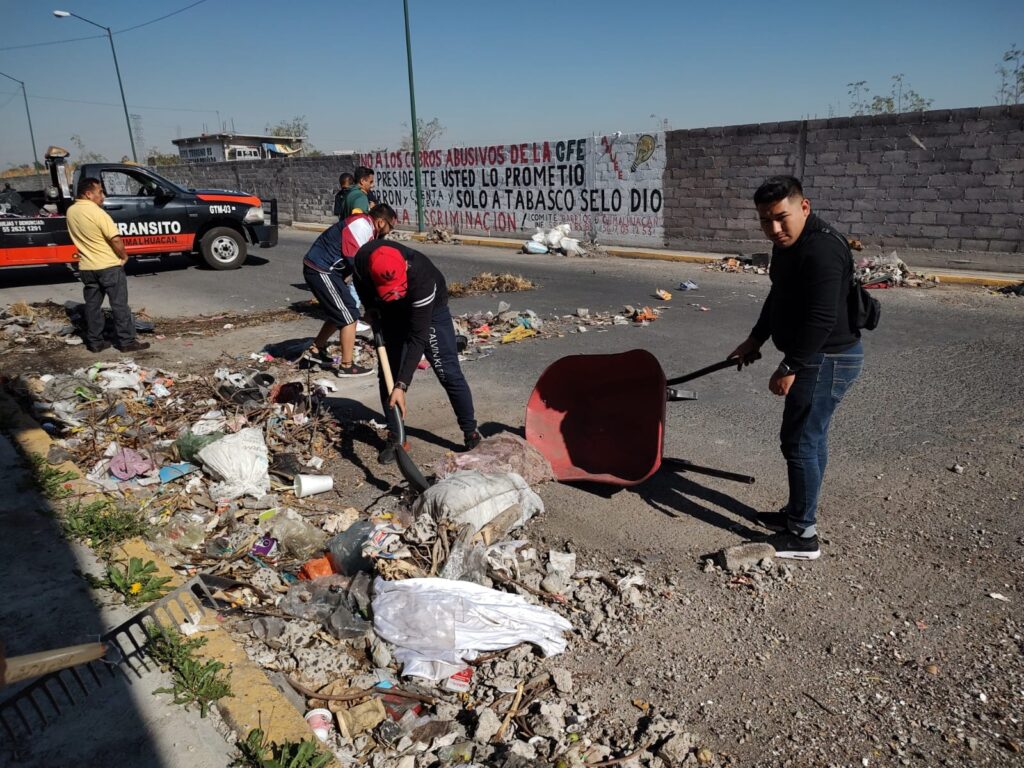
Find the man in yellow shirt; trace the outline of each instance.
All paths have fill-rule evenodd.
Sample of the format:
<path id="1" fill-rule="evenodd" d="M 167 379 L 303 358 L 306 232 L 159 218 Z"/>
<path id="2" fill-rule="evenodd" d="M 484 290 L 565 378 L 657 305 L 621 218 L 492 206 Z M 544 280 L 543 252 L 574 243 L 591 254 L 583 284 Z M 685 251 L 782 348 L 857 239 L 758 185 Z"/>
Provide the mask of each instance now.
<path id="1" fill-rule="evenodd" d="M 78 250 L 79 264 L 79 276 L 83 284 L 86 326 L 86 347 L 93 352 L 100 352 L 112 346 L 103 337 L 105 322 L 102 309 L 104 295 L 108 298 L 115 323 L 117 349 L 123 352 L 132 352 L 147 349 L 150 345 L 136 339 L 134 318 L 128 305 L 127 282 L 124 266 L 127 261 L 127 252 L 112 218 L 101 206 L 105 196 L 101 182 L 92 176 L 79 181 L 76 201 L 67 211 L 67 227 L 73 242 Z"/>

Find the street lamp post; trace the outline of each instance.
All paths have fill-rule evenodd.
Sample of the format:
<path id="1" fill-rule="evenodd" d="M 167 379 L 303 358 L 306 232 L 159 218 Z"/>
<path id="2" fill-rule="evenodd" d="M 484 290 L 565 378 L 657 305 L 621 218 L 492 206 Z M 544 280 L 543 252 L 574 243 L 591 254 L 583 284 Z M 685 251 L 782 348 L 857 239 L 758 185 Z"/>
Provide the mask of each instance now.
<path id="1" fill-rule="evenodd" d="M 30 112 L 27 97 L 27 93 L 24 82 L 4 73 L 0 72 L 0 76 L 5 77 L 19 84 L 22 89 L 29 129 L 32 148 L 32 159 L 31 166 L 34 172 L 38 158 Z"/>
<path id="2" fill-rule="evenodd" d="M 58 10 L 54 10 L 53 15 L 58 18 L 63 18 L 71 16 L 104 30 L 107 34 L 111 49 L 118 81 L 131 148 L 133 159 L 137 164 L 138 160 L 127 106 L 115 48 L 112 37 L 111 28 L 103 26 L 72 12 Z"/>
<path id="3" fill-rule="evenodd" d="M 403 0 L 404 10 L 409 85 L 411 113 L 413 155 L 417 209 L 417 217 L 418 231 L 423 232 L 425 228 L 424 223 L 424 216 L 423 197 L 421 185 L 420 162 L 418 127 L 416 113 L 410 29 L 409 19 L 408 0 Z"/>

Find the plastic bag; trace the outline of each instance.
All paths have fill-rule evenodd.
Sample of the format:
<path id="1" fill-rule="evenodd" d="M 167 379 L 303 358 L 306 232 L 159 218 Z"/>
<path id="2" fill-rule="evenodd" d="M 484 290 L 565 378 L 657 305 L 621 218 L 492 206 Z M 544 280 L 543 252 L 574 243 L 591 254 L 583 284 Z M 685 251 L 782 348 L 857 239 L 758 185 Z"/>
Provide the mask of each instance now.
<path id="1" fill-rule="evenodd" d="M 542 243 L 532 240 L 526 242 L 524 246 L 525 253 L 538 254 L 543 254 L 548 253 L 549 250 L 547 246 Z"/>
<path id="2" fill-rule="evenodd" d="M 198 453 L 208 445 L 225 436 L 223 432 L 216 432 L 204 435 L 198 435 L 187 429 L 174 441 L 173 446 L 181 460 L 191 463 L 198 462 Z"/>
<path id="3" fill-rule="evenodd" d="M 320 623 L 338 639 L 353 639 L 365 635 L 371 628 L 370 622 L 357 615 L 359 608 L 356 598 L 350 592 L 351 583 L 348 577 L 335 575 L 297 583 L 290 588 L 278 606 L 284 612 L 296 617 Z"/>
<path id="4" fill-rule="evenodd" d="M 516 473 L 486 474 L 476 471 L 458 471 L 429 488 L 416 500 L 413 511 L 416 516 L 425 513 L 430 514 L 437 521 L 448 520 L 460 527 L 469 524 L 475 533 L 505 510 L 514 505 L 519 505 L 522 514 L 512 528 L 521 526 L 536 514 L 543 511 L 543 503 L 540 497 L 532 491 L 524 479 Z"/>
<path id="5" fill-rule="evenodd" d="M 375 582 L 375 596 L 373 602 L 374 628 L 378 635 L 396 646 L 394 657 L 404 664 L 403 674 L 439 680 L 451 675 L 482 651 L 502 650 L 525 641 L 537 645 L 545 656 L 564 652 L 567 643 L 562 633 L 572 630 L 570 622 L 550 609 L 530 604 L 520 595 L 490 589 L 473 583 L 435 578 L 417 578 L 388 582 L 378 578 Z"/>
<path id="6" fill-rule="evenodd" d="M 300 560 L 305 560 L 322 551 L 326 537 L 323 531 L 307 522 L 304 518 L 292 509 L 286 509 L 273 517 L 270 529 L 270 533 L 288 554 Z"/>
<path id="7" fill-rule="evenodd" d="M 440 480 L 459 471 L 473 470 L 488 474 L 515 473 L 519 475 L 531 486 L 555 479 L 550 463 L 539 450 L 522 438 L 512 433 L 506 432 L 485 439 L 476 447 L 464 453 L 449 453 L 434 465 L 435 474 Z"/>
<path id="8" fill-rule="evenodd" d="M 261 430 L 249 427 L 211 443 L 198 452 L 198 458 L 217 482 L 210 486 L 210 496 L 214 499 L 233 499 L 243 495 L 250 495 L 259 499 L 270 491 L 269 465 L 267 447 Z"/>

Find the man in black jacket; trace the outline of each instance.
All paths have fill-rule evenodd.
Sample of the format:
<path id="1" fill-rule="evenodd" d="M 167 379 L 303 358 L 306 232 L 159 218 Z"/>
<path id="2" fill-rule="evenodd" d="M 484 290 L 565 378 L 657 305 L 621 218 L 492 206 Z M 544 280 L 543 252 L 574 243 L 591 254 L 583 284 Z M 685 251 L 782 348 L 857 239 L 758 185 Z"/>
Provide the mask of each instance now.
<path id="1" fill-rule="evenodd" d="M 463 433 L 466 448 L 471 449 L 480 443 L 471 391 L 459 364 L 455 332 L 449 308 L 446 281 L 441 272 L 425 255 L 396 241 L 377 239 L 364 244 L 356 253 L 353 262 L 353 282 L 364 306 L 380 325 L 395 385 L 393 393 L 387 394 L 382 368 L 379 377 L 381 400 L 390 431 L 389 441 L 378 457 L 381 464 L 395 461 L 394 437 L 398 432 L 398 424 L 394 422 L 392 407 L 397 404 L 404 420 L 406 409 L 406 394 L 418 365 L 424 354 L 447 395 Z"/>
<path id="2" fill-rule="evenodd" d="M 786 398 L 779 441 L 788 466 L 789 500 L 781 511 L 758 514 L 758 523 L 777 533 L 769 539 L 779 558 L 817 559 L 820 555 L 817 533 L 817 502 L 827 463 L 828 428 L 834 410 L 860 372 L 864 358 L 858 329 L 851 326 L 848 302 L 853 265 L 846 239 L 813 213 L 798 179 L 781 175 L 766 180 L 753 195 L 763 232 L 773 243 L 770 276 L 772 287 L 750 336 L 729 355 L 738 360 L 739 367 L 752 362 L 769 335 L 784 357 L 769 381 L 769 391 Z"/>

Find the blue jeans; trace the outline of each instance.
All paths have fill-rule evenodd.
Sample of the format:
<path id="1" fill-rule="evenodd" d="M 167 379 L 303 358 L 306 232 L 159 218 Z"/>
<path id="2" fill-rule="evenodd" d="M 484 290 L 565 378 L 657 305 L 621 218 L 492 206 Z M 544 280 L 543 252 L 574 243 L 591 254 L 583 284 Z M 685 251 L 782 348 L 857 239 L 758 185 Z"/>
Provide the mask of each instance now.
<path id="1" fill-rule="evenodd" d="M 456 337 L 452 318 L 448 306 L 444 305 L 433 309 L 427 345 L 424 353 L 433 371 L 446 393 L 457 419 L 458 425 L 465 435 L 471 434 L 477 427 L 471 390 L 459 364 Z M 383 336 L 393 376 L 397 376 L 402 364 L 407 326 L 402 323 L 389 323 L 386 318 L 382 324 Z M 387 406 L 389 397 L 382 373 L 379 377 L 380 398 L 390 433 L 397 434 L 398 426 L 393 413 Z"/>
<path id="2" fill-rule="evenodd" d="M 818 353 L 811 364 L 798 370 L 795 381 L 786 397 L 780 437 L 782 452 L 787 462 L 789 487 L 789 500 L 784 509 L 788 516 L 790 530 L 798 535 L 809 536 L 816 535 L 817 504 L 828 458 L 828 428 L 835 409 L 860 372 L 863 364 L 863 348 L 859 340 L 854 346 L 838 354 Z"/>

